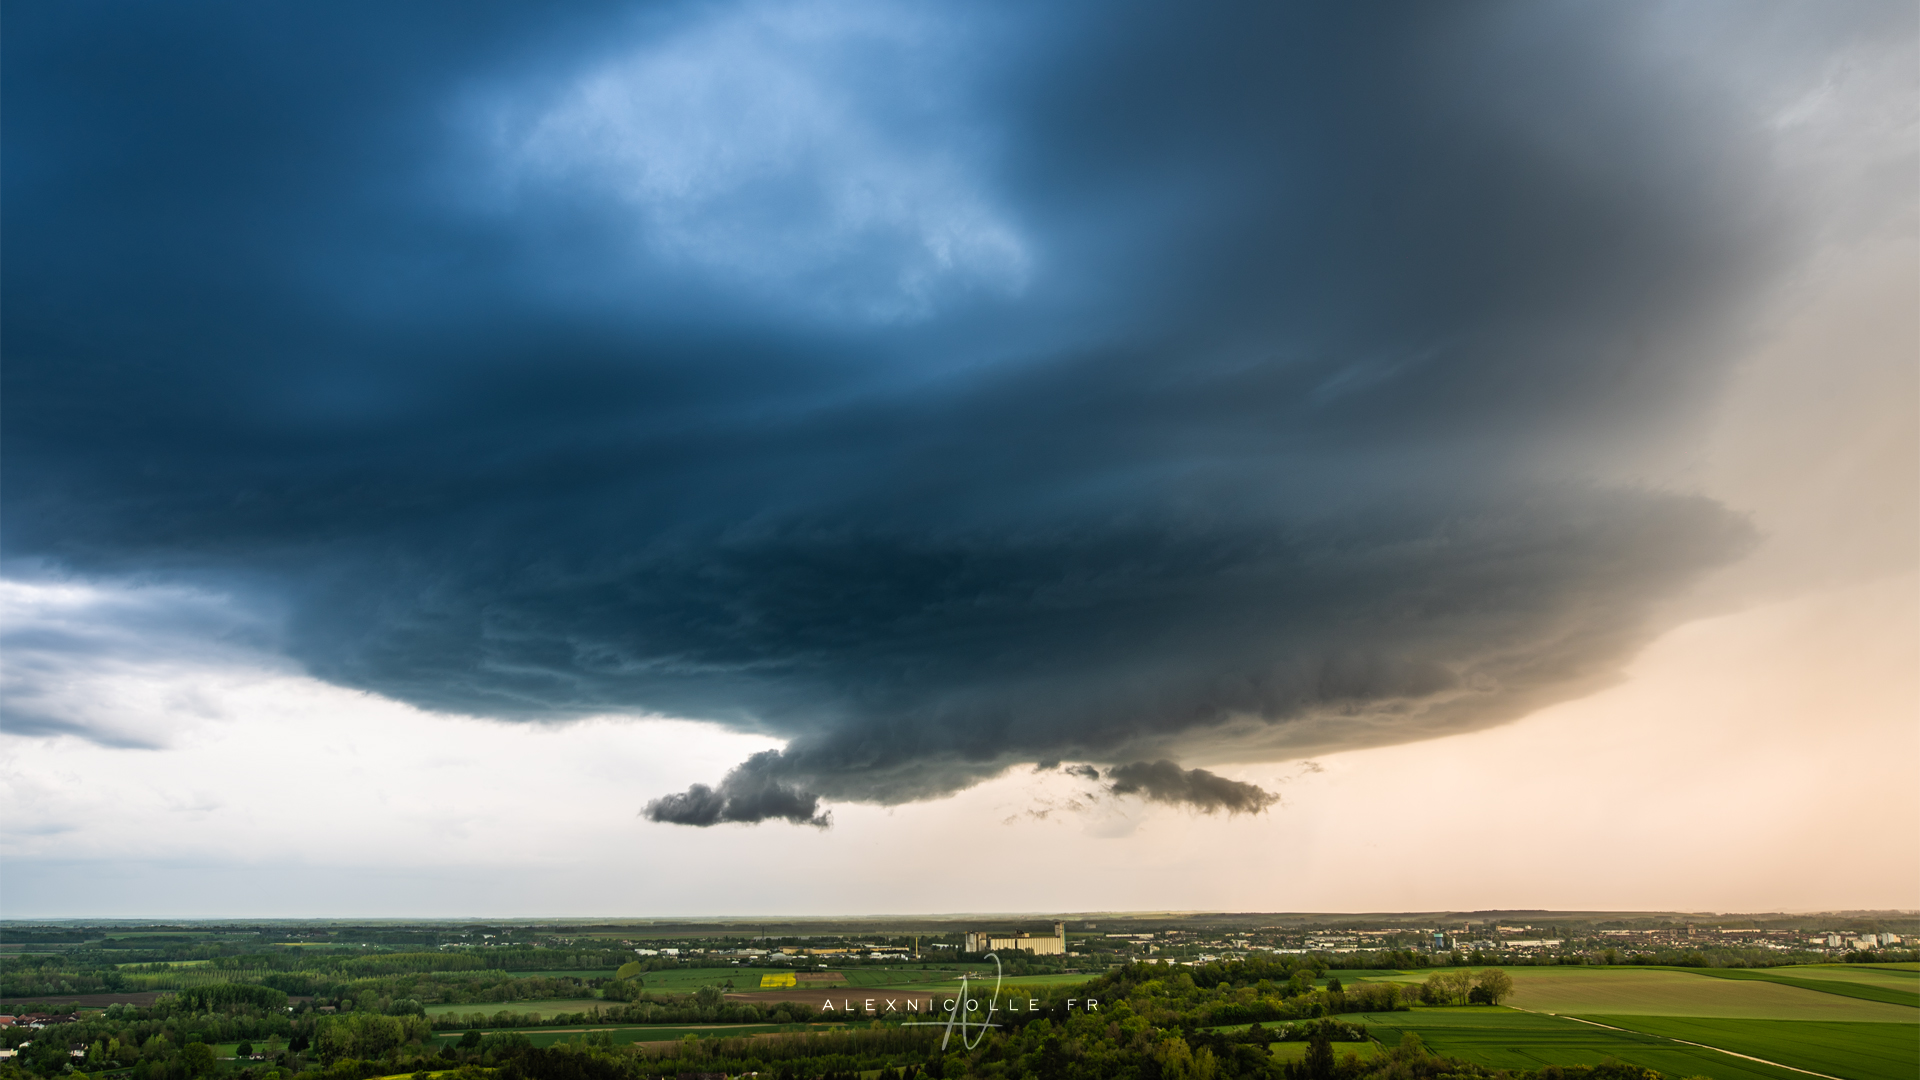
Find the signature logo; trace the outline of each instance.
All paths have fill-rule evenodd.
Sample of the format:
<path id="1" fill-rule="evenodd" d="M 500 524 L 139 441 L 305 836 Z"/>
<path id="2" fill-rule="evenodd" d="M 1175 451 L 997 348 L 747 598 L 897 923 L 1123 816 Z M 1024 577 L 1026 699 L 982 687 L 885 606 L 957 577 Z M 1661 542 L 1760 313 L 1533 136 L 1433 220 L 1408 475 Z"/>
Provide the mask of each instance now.
<path id="1" fill-rule="evenodd" d="M 1001 1005 L 1001 993 L 1004 970 L 996 953 L 989 953 L 986 958 L 993 961 L 996 969 L 992 993 L 986 996 L 986 1009 L 981 1011 L 981 999 L 969 995 L 970 973 L 962 973 L 958 994 L 939 1003 L 946 1015 L 944 1020 L 906 1021 L 901 1026 L 939 1026 L 945 1028 L 940 1048 L 945 1051 L 949 1046 L 957 1026 L 965 1049 L 973 1050 L 986 1035 L 988 1029 L 1001 1027 L 993 1019 L 999 1012 L 1040 1012 L 1041 1004 L 1037 998 L 1027 997 L 1023 1007 L 1019 999 L 1010 997 L 1004 1010 Z M 1068 1011 L 1078 1006 L 1090 1012 L 1099 1010 L 1098 999 L 1067 999 Z M 970 1018 L 977 1014 L 981 1017 L 977 1021 Z"/>

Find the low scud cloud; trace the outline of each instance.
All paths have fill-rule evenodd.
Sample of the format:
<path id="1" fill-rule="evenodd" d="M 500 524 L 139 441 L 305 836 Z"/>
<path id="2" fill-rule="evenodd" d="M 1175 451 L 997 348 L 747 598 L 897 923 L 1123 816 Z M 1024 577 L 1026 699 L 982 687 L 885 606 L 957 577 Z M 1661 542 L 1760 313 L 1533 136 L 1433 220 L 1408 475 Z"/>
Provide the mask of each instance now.
<path id="1" fill-rule="evenodd" d="M 1263 812 L 1279 801 L 1279 796 L 1253 784 L 1231 780 L 1199 768 L 1183 769 L 1171 761 L 1162 760 L 1154 762 L 1139 762 L 1113 768 L 1106 773 L 1113 782 L 1108 791 L 1118 796 L 1137 795 L 1145 800 L 1192 808 L 1208 814 L 1224 811 L 1229 815 Z"/>
<path id="2" fill-rule="evenodd" d="M 663 796 L 648 802 L 642 813 L 649 820 L 665 824 L 708 826 L 725 823 L 753 823 L 775 819 L 823 828 L 832 826 L 831 813 L 819 809 L 819 796 L 798 790 L 776 778 L 783 756 L 777 750 L 758 753 L 728 773 L 716 788 L 695 783 L 686 792 Z M 1211 814 L 1224 811 L 1229 815 L 1262 813 L 1280 801 L 1280 797 L 1254 784 L 1232 780 L 1200 768 L 1184 769 L 1169 760 L 1130 763 L 1106 770 L 1104 792 L 1114 796 L 1128 796 Z M 1089 765 L 1068 765 L 1064 772 L 1096 783 L 1103 777 L 1099 769 Z"/>
<path id="3" fill-rule="evenodd" d="M 1911 146 L 1857 171 L 1839 225 L 1778 162 L 1781 133 L 1847 119 L 1836 70 L 1905 71 L 1910 5 L 1776 12 L 1751 24 L 1723 9 L 1416 8 L 1387 21 L 1334 8 L 1184 11 L 1141 5 L 930 5 L 908 17 L 878 4 L 694 4 L 472 14 L 447 36 L 448 8 L 278 9 L 237 19 L 57 6 L 16 13 L 5 43 L 6 171 L 0 514 L 5 574 L 38 588 L 139 589 L 147 635 L 77 628 L 88 608 L 17 616 L 3 718 L 16 733 L 134 739 L 70 697 L 74 665 L 164 663 L 191 636 L 231 663 L 230 635 L 274 663 L 430 710 L 525 723 L 624 713 L 696 719 L 785 742 L 678 792 L 636 792 L 650 821 L 695 826 L 774 821 L 826 828 L 833 802 L 896 804 L 951 795 L 1020 763 L 1072 761 L 1104 795 L 1233 816 L 1274 808 L 1274 793 L 1207 770 L 1484 728 L 1608 685 L 1695 585 L 1761 540 L 1745 513 L 1665 478 L 1705 420 L 1758 311 L 1836 231 L 1910 220 Z"/>
<path id="4" fill-rule="evenodd" d="M 717 789 L 697 783 L 684 792 L 651 800 L 642 812 L 651 821 L 682 825 L 707 826 L 729 822 L 758 822 L 774 818 L 824 828 L 831 826 L 831 814 L 819 811 L 819 796 L 796 790 L 769 775 L 770 768 L 779 758 L 778 752 L 766 751 L 755 755 L 729 772 Z"/>

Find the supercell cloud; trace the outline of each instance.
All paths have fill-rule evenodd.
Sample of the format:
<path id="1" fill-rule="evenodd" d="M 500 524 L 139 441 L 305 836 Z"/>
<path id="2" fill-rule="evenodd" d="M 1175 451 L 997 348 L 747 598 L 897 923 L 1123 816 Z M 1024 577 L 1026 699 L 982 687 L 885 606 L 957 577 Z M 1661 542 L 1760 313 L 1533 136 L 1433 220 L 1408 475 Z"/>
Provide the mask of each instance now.
<path id="1" fill-rule="evenodd" d="M 615 713 L 683 715 L 786 739 L 709 785 L 635 795 L 650 820 L 695 826 L 770 820 L 825 826 L 832 800 L 900 803 L 955 792 L 1023 761 L 1093 762 L 1114 794 L 1232 814 L 1264 811 L 1275 796 L 1194 765 L 1264 761 L 1484 727 L 1607 684 L 1698 578 L 1739 558 L 1757 538 L 1739 509 L 1646 479 L 1708 410 L 1751 317 L 1829 229 L 1777 164 L 1775 122 L 1876 42 L 1913 38 L 1911 5 L 1832 11 L 1649 7 L 1059 6 L 847 3 L 500 8 L 209 6 L 192 13 L 73 4 L 13 12 L 5 47 L 4 570 L 21 582 L 142 583 L 147 596 L 223 597 L 235 614 L 142 615 L 158 625 L 249 627 L 246 639 L 324 679 L 438 710 L 526 722 Z M 58 674 L 109 638 L 24 629 L 35 663 L 10 668 L 6 723 L 16 730 L 107 731 L 58 701 Z M 1868 190 L 1850 228 L 1908 197 Z M 121 635 L 117 663 L 149 647 Z"/>

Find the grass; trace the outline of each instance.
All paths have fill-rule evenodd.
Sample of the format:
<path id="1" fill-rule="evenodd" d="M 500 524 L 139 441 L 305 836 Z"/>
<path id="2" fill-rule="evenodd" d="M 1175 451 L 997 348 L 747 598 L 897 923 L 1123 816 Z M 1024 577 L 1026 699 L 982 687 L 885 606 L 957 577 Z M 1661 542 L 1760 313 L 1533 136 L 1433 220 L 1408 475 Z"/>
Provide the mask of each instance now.
<path id="1" fill-rule="evenodd" d="M 1906 980 L 1912 988 L 1904 988 L 1897 984 L 1891 985 L 1865 979 L 1847 978 L 1844 973 L 1815 973 L 1793 968 L 1774 969 L 1699 969 L 1694 973 L 1720 979 L 1767 982 L 1841 996 L 1920 1008 L 1920 981 Z"/>
<path id="2" fill-rule="evenodd" d="M 1764 969 L 1798 977 L 1833 979 L 1843 981 L 1855 981 L 1901 989 L 1920 990 L 1920 967 L 1914 966 L 1835 964 L 1831 965 L 1795 965 Z"/>
<path id="3" fill-rule="evenodd" d="M 1920 1024 L 1841 1023 L 1837 1022 L 1711 1019 L 1631 1016 L 1617 1017 L 1597 1016 L 1586 1019 L 1653 1035 L 1686 1040 L 1853 1080 L 1909 1080 L 1920 1075 Z"/>
<path id="4" fill-rule="evenodd" d="M 546 1017 L 562 1013 L 585 1012 L 596 1007 L 618 1006 L 624 1003 L 582 998 L 494 1003 L 437 1004 L 425 1006 L 425 1012 L 430 1017 L 453 1015 L 462 1016 L 473 1013 L 479 1013 L 489 1017 L 501 1011 Z"/>
<path id="5" fill-rule="evenodd" d="M 172 969 L 180 969 L 206 966 L 211 961 L 204 959 L 192 960 L 158 961 L 124 962 L 113 965 L 116 969 L 134 967 L 162 967 Z"/>
<path id="6" fill-rule="evenodd" d="M 1912 1023 L 1915 1010 L 1904 1005 L 1846 996 L 1765 979 L 1716 978 L 1700 973 L 1701 969 L 1670 969 L 1629 966 L 1578 966 L 1506 967 L 1514 982 L 1514 993 L 1507 1003 L 1524 1010 L 1561 1014 L 1655 1015 L 1739 1019 L 1814 1020 L 1853 1022 Z M 1391 976 L 1388 981 L 1416 984 L 1424 980 L 1426 972 Z M 1710 969 L 1717 972 L 1751 969 Z"/>
<path id="7" fill-rule="evenodd" d="M 932 991 L 951 987 L 963 972 L 977 979 L 984 977 L 991 981 L 992 965 L 945 965 L 923 969 L 918 965 L 897 967 L 831 968 L 745 965 L 716 968 L 680 968 L 646 972 L 640 977 L 646 990 L 675 993 L 689 992 L 708 985 L 723 985 L 730 979 L 736 991 L 758 990 L 763 974 L 839 974 L 846 981 L 813 985 L 817 987 L 876 988 L 910 989 Z M 1003 986 L 1035 986 L 1073 985 L 1089 980 L 1093 975 L 1053 975 L 1006 977 Z M 801 988 L 811 985 L 803 978 L 798 981 Z"/>
<path id="8" fill-rule="evenodd" d="M 993 965 L 945 965 L 923 969 L 917 966 L 899 968 L 870 968 L 838 969 L 847 979 L 846 985 L 899 988 L 922 988 L 945 987 L 955 983 L 963 972 L 975 978 L 992 978 Z"/>
<path id="9" fill-rule="evenodd" d="M 572 1026 L 542 1029 L 515 1029 L 515 1033 L 525 1035 L 535 1047 L 547 1047 L 566 1043 L 589 1034 L 608 1033 L 614 1045 L 676 1041 L 690 1034 L 700 1038 L 745 1037 L 766 1034 L 793 1034 L 842 1030 L 842 1024 L 734 1024 L 682 1025 L 610 1025 Z M 464 1037 L 465 1031 L 437 1032 L 434 1036 L 442 1046 Z"/>
<path id="10" fill-rule="evenodd" d="M 1378 1055 L 1382 1050 L 1378 1043 L 1370 1042 L 1340 1042 L 1332 1044 L 1336 1061 L 1341 1061 L 1351 1054 L 1361 1060 L 1369 1060 Z M 1289 1063 L 1304 1061 L 1309 1045 L 1305 1040 L 1270 1043 L 1269 1049 L 1275 1062 Z"/>
<path id="11" fill-rule="evenodd" d="M 700 1038 L 744 1037 L 762 1034 L 803 1032 L 810 1029 L 805 1025 L 741 1024 L 737 1025 L 642 1025 L 571 1027 L 541 1030 L 515 1029 L 516 1033 L 525 1035 L 535 1047 L 548 1047 L 566 1043 L 590 1033 L 594 1034 L 607 1033 L 615 1045 L 625 1045 L 637 1042 L 665 1042 L 676 1041 L 690 1034 Z M 442 1044 L 455 1041 L 464 1036 L 464 1031 L 435 1033 Z"/>
<path id="12" fill-rule="evenodd" d="M 150 973 L 130 973 L 123 976 L 123 992 L 170 991 L 223 983 L 255 982 L 271 972 L 267 969 L 214 969 L 203 967 L 177 967 L 166 972 Z"/>
<path id="13" fill-rule="evenodd" d="M 638 976 L 644 988 L 651 991 L 690 992 L 706 985 L 721 985 L 731 978 L 740 989 L 757 984 L 759 975 L 767 969 L 755 968 L 726 967 L 722 968 L 678 968 L 644 972 Z M 606 971 L 603 975 L 614 974 Z"/>
<path id="14" fill-rule="evenodd" d="M 1538 1069 L 1548 1065 L 1597 1065 L 1611 1058 L 1652 1069 L 1673 1077 L 1704 1077 L 1721 1080 L 1804 1080 L 1804 1074 L 1734 1058 L 1708 1049 L 1684 1046 L 1650 1034 L 1597 1027 L 1567 1018 L 1522 1012 L 1506 1008 L 1460 1007 L 1350 1016 L 1345 1019 L 1367 1023 L 1370 1034 L 1392 1048 L 1407 1032 L 1417 1033 L 1429 1050 L 1492 1068 Z"/>
<path id="15" fill-rule="evenodd" d="M 1004 993 L 1019 989 L 1038 989 L 1077 985 L 1091 980 L 1095 976 L 1050 974 L 1033 976 L 1008 976 L 998 982 Z M 918 980 L 907 983 L 889 984 L 889 988 L 906 991 L 936 993 L 957 988 L 959 975 L 956 971 L 950 977 Z M 995 983 L 992 972 L 973 972 L 969 985 L 982 987 L 984 991 L 990 994 Z M 930 973 L 920 972 L 923 976 Z"/>
<path id="16" fill-rule="evenodd" d="M 1424 979 L 1425 972 L 1415 972 L 1396 969 L 1327 969 L 1315 985 L 1324 986 L 1327 981 L 1338 978 L 1346 986 L 1362 981 L 1405 981 L 1396 977 L 1413 976 Z"/>

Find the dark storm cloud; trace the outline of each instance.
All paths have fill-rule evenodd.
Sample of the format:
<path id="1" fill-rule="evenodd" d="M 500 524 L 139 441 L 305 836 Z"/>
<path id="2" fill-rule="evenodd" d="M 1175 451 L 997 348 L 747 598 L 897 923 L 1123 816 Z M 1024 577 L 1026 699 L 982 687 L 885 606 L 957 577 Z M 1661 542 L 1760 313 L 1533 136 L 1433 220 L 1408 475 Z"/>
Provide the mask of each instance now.
<path id="1" fill-rule="evenodd" d="M 1138 762 L 1109 769 L 1107 775 L 1112 782 L 1109 790 L 1116 795 L 1136 795 L 1147 800 L 1188 807 L 1209 814 L 1223 810 L 1230 815 L 1263 812 L 1279 801 L 1279 797 L 1253 784 L 1234 781 L 1200 768 L 1184 769 L 1169 760 Z"/>
<path id="2" fill-rule="evenodd" d="M 831 814 L 819 811 L 819 796 L 803 793 L 766 774 L 768 768 L 779 755 L 763 751 L 729 772 L 717 790 L 703 784 L 694 784 L 684 793 L 671 794 L 649 801 L 643 811 L 645 817 L 656 822 L 704 827 L 727 822 L 750 823 L 777 819 L 824 828 L 831 825 Z"/>
<path id="3" fill-rule="evenodd" d="M 1749 101 L 1644 47 L 1652 15 L 1639 9 L 1025 6 L 704 5 L 629 7 L 132 8 L 62 4 L 13 12 L 5 43 L 4 532 L 7 554 L 86 576 L 207 581 L 284 623 L 275 646 L 321 677 L 436 709 L 516 719 L 659 711 L 775 734 L 789 745 L 646 809 L 659 822 L 823 821 L 821 799 L 899 802 L 958 790 L 1019 761 L 1249 760 L 1480 727 L 1604 684 L 1659 626 L 1659 605 L 1752 542 L 1740 518 L 1708 500 L 1613 479 L 1708 405 L 1740 313 L 1798 248 Z M 1786 87 L 1858 35 L 1911 31 L 1898 6 L 1833 18 L 1769 12 L 1765 67 Z M 1666 26 L 1730 54 L 1762 49 L 1710 11 Z M 1182 771 L 1191 805 L 1238 805 Z"/>

